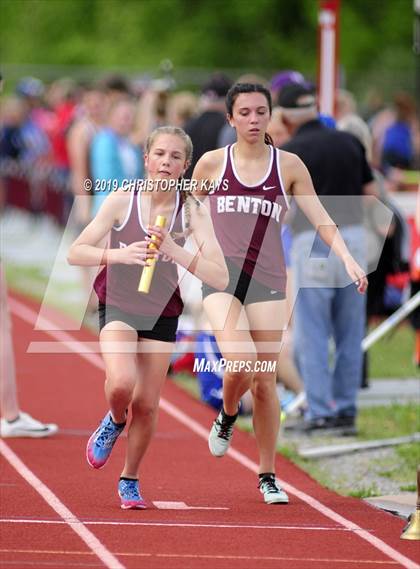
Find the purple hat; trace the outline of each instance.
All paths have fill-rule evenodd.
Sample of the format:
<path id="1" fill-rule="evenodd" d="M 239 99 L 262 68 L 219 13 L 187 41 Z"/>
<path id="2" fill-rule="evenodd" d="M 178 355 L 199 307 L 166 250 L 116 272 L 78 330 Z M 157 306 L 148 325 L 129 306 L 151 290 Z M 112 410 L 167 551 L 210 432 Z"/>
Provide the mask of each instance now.
<path id="1" fill-rule="evenodd" d="M 292 83 L 306 85 L 307 83 L 304 77 L 300 72 L 291 70 L 286 70 L 280 72 L 272 77 L 270 84 L 270 88 L 275 91 L 280 91 L 286 84 Z"/>

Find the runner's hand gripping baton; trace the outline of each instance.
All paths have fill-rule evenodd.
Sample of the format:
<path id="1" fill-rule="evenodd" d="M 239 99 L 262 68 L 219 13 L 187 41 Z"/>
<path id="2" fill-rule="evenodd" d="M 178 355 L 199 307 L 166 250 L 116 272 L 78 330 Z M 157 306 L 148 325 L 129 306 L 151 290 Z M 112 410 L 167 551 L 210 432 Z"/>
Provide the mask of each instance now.
<path id="1" fill-rule="evenodd" d="M 147 260 L 147 264 L 143 268 L 139 284 L 138 291 L 147 294 L 149 293 L 152 279 L 157 259 L 156 257 Z M 158 215 L 155 221 L 155 225 L 161 228 L 164 228 L 166 224 L 166 219 L 164 216 Z M 153 241 L 157 240 L 155 236 L 153 235 L 151 236 L 152 242 L 149 243 L 148 248 L 153 249 L 157 248 Z"/>

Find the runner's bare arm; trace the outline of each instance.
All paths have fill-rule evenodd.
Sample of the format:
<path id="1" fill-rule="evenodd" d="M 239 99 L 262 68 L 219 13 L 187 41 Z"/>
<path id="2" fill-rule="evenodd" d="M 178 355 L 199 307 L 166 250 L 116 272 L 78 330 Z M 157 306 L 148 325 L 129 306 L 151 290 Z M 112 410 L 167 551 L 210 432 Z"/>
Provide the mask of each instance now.
<path id="1" fill-rule="evenodd" d="M 96 266 L 116 263 L 145 265 L 147 258 L 157 255 L 157 251 L 147 249 L 148 242 L 144 241 L 135 242 L 126 247 L 119 249 L 111 249 L 107 248 L 109 233 L 114 225 L 118 226 L 123 222 L 130 203 L 130 194 L 122 189 L 112 193 L 106 198 L 94 219 L 88 225 L 70 247 L 67 259 L 70 264 L 84 266 Z"/>
<path id="2" fill-rule="evenodd" d="M 293 154 L 284 152 L 284 159 L 283 163 L 287 172 L 287 176 L 288 184 L 295 199 L 297 204 L 317 231 L 323 240 L 342 260 L 350 277 L 357 284 L 359 292 L 364 293 L 367 287 L 367 279 L 364 271 L 355 261 L 349 251 L 336 225 L 321 203 L 314 189 L 311 177 L 306 167 L 300 158 Z"/>
<path id="3" fill-rule="evenodd" d="M 203 204 L 197 206 L 193 197 L 189 197 L 191 214 L 190 225 L 193 237 L 199 251 L 194 254 L 179 246 L 167 235 L 167 231 L 154 226 L 148 228 L 150 234 L 154 235 L 158 238 L 160 251 L 168 255 L 178 264 L 184 267 L 202 281 L 218 290 L 224 290 L 228 284 L 229 277 L 224 257 L 222 251 L 215 235 L 213 225 L 209 211 Z"/>

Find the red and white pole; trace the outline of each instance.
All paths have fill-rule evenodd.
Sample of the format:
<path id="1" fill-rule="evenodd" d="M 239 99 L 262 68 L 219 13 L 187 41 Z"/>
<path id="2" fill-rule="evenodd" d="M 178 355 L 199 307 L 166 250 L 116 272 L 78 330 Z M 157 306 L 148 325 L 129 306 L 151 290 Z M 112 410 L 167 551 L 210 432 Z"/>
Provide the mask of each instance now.
<path id="1" fill-rule="evenodd" d="M 340 0 L 319 0 L 318 27 L 318 88 L 319 112 L 330 116 L 334 116 L 335 106 L 335 94 L 338 83 L 338 48 L 339 16 Z"/>

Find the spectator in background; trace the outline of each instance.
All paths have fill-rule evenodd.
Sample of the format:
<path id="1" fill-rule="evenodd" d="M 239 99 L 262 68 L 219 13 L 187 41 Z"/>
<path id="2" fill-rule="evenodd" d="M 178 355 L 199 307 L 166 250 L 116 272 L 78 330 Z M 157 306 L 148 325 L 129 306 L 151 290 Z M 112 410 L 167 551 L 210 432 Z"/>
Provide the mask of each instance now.
<path id="1" fill-rule="evenodd" d="M 64 78 L 53 82 L 48 89 L 46 95 L 46 100 L 50 110 L 51 122 L 47 133 L 49 137 L 51 146 L 51 163 L 53 167 L 53 175 L 52 184 L 55 189 L 62 191 L 62 209 L 60 217 L 60 221 L 64 224 L 66 223 L 73 203 L 73 195 L 70 189 L 70 166 L 67 148 L 67 134 L 75 115 L 76 107 L 77 85 L 72 79 Z"/>
<path id="2" fill-rule="evenodd" d="M 129 83 L 124 76 L 117 75 L 110 75 L 105 77 L 99 84 L 101 89 L 104 93 L 106 98 L 107 103 L 107 107 L 106 112 L 116 102 L 121 99 L 125 99 L 128 97 L 132 96 L 132 91 Z"/>
<path id="3" fill-rule="evenodd" d="M 382 92 L 375 87 L 371 87 L 373 88 L 369 88 L 365 96 L 362 108 L 361 116 L 369 125 L 371 120 L 374 116 L 385 108 L 385 104 Z"/>
<path id="4" fill-rule="evenodd" d="M 90 167 L 90 157 L 92 141 L 95 136 L 103 126 L 106 107 L 105 93 L 100 85 L 93 85 L 85 88 L 82 96 L 80 105 L 77 111 L 77 117 L 70 128 L 67 137 L 67 145 L 70 167 L 70 176 L 71 189 L 74 199 L 74 220 L 77 232 L 81 232 L 91 219 L 92 203 L 92 192 L 86 192 L 85 180 L 92 182 L 92 175 Z M 92 289 L 94 273 L 90 267 L 80 267 L 86 292 Z M 95 312 L 97 308 L 97 299 L 92 290 L 88 302 L 88 308 L 91 312 Z"/>
<path id="5" fill-rule="evenodd" d="M 43 131 L 47 132 L 50 124 L 50 114 L 45 104 L 44 98 L 45 92 L 45 87 L 42 81 L 33 77 L 23 77 L 18 83 L 16 87 L 16 94 L 26 102 L 29 108 L 29 115 L 32 122 L 37 125 L 37 127 Z"/>
<path id="6" fill-rule="evenodd" d="M 195 165 L 200 157 L 206 152 L 217 148 L 219 141 L 219 134 L 226 122 L 225 113 L 225 97 L 232 83 L 230 79 L 225 75 L 221 73 L 215 73 L 210 78 L 208 82 L 202 87 L 199 107 L 201 112 L 198 116 L 193 118 L 186 124 L 185 129 L 192 141 L 193 145 L 193 158 L 190 166 L 185 176 L 190 178 Z"/>
<path id="7" fill-rule="evenodd" d="M 74 196 L 82 196 L 86 199 L 77 199 L 75 202 L 75 219 L 81 231 L 91 219 L 91 201 L 84 185 L 86 179 L 91 179 L 90 162 L 90 155 L 92 140 L 102 127 L 104 122 L 106 103 L 105 94 L 101 86 L 97 85 L 93 85 L 85 88 L 82 96 L 80 105 L 77 111 L 77 117 L 69 129 L 67 136 L 67 147 L 71 176 L 71 189 Z"/>
<path id="8" fill-rule="evenodd" d="M 45 424 L 35 419 L 28 414 L 20 410 L 17 393 L 15 363 L 11 327 L 12 327 L 7 300 L 7 290 L 3 264 L 0 260 L 0 369 L 1 373 L 0 392 L 0 407 L 1 411 L 0 428 L 0 435 L 4 438 L 12 438 L 21 437 L 40 438 L 47 437 L 56 433 L 58 429 L 57 425 L 53 424 Z"/>
<path id="9" fill-rule="evenodd" d="M 111 191 L 115 190 L 123 184 L 124 180 L 133 180 L 143 177 L 143 159 L 142 152 L 139 146 L 133 144 L 130 139 L 134 124 L 135 109 L 133 101 L 127 98 L 115 100 L 108 112 L 107 127 L 102 129 L 93 139 L 91 153 L 91 169 L 93 180 L 93 215 L 95 215 L 104 200 Z"/>
<path id="10" fill-rule="evenodd" d="M 373 155 L 372 152 L 372 137 L 368 125 L 361 117 L 354 113 L 347 113 L 337 121 L 337 129 L 347 132 L 355 136 L 364 147 L 367 161 L 371 163 Z"/>
<path id="11" fill-rule="evenodd" d="M 405 219 L 387 188 L 387 182 L 382 173 L 372 166 L 380 203 L 376 200 L 365 200 L 365 224 L 367 231 L 367 252 L 368 270 L 370 275 L 367 299 L 367 317 L 384 316 L 395 310 L 396 306 L 389 306 L 387 301 L 386 282 L 388 275 L 406 271 L 409 263 L 409 230 Z M 368 127 L 361 118 L 356 115 L 348 115 L 339 121 L 338 128 L 354 135 L 364 146 L 368 162 L 372 165 L 372 138 Z M 390 210 L 393 215 L 390 223 Z"/>
<path id="12" fill-rule="evenodd" d="M 21 127 L 21 133 L 24 143 L 24 154 L 20 158 L 29 163 L 41 162 L 44 163 L 50 158 L 51 149 L 47 134 L 50 123 L 50 114 L 43 104 L 42 98 L 46 89 L 40 80 L 28 77 L 21 80 L 16 88 L 16 92 L 24 104 L 25 112 L 25 119 Z"/>
<path id="13" fill-rule="evenodd" d="M 415 152 L 414 146 L 415 128 L 418 133 L 418 124 L 416 120 L 416 111 L 414 99 L 407 93 L 401 92 L 394 95 L 394 119 L 390 125 L 385 130 L 382 149 L 381 162 L 382 169 L 386 173 L 390 167 L 404 169 L 408 169 L 412 168 L 414 164 Z"/>
<path id="14" fill-rule="evenodd" d="M 70 167 L 66 140 L 69 129 L 75 116 L 76 104 L 76 84 L 72 79 L 64 78 L 53 82 L 49 88 L 46 95 L 46 100 L 49 106 L 51 113 L 51 123 L 48 132 L 51 144 L 52 152 L 52 162 L 64 181 L 68 176 Z"/>
<path id="15" fill-rule="evenodd" d="M 290 400 L 285 410 L 287 415 L 289 410 L 297 408 L 305 402 L 304 391 L 302 380 L 293 360 L 293 343 L 290 320 L 287 329 L 284 331 L 282 341 L 282 348 L 278 358 L 277 373 L 277 380 L 281 382 L 288 391 L 292 392 L 296 397 Z M 292 235 L 288 224 L 286 215 L 285 222 L 282 227 L 282 243 L 283 247 L 287 273 L 287 288 L 286 292 L 288 321 L 291 317 L 293 308 L 292 296 L 292 271 L 290 259 L 290 253 L 292 242 Z M 289 139 L 290 135 L 282 119 L 282 111 L 280 107 L 273 107 L 272 114 L 267 129 L 267 133 L 272 137 L 274 147 L 280 147 L 286 143 Z M 291 404 L 293 401 L 293 408 Z"/>
<path id="16" fill-rule="evenodd" d="M 338 121 L 348 115 L 353 115 L 357 114 L 357 104 L 355 99 L 353 95 L 350 91 L 342 89 L 338 89 L 336 96 L 336 108 L 335 119 Z"/>
<path id="17" fill-rule="evenodd" d="M 372 318 L 385 315 L 395 309 L 388 306 L 386 288 L 388 275 L 401 271 L 408 262 L 409 246 L 408 228 L 403 216 L 387 191 L 386 186 L 386 180 L 379 170 L 372 168 L 377 187 L 379 200 L 364 200 L 364 221 L 366 232 L 366 255 L 369 277 L 369 285 L 367 293 L 367 326 Z M 347 114 L 338 123 L 336 128 L 350 133 L 360 141 L 365 149 L 367 161 L 372 164 L 372 138 L 367 124 L 357 115 Z M 368 353 L 364 352 L 362 387 L 368 387 Z M 394 213 L 390 219 L 390 209 Z"/>
<path id="18" fill-rule="evenodd" d="M 307 86 L 309 85 L 307 81 L 303 75 L 299 71 L 291 70 L 284 70 L 279 72 L 271 78 L 270 85 L 270 91 L 273 101 L 277 102 L 279 96 L 282 89 L 287 85 L 291 83 L 304 85 Z"/>
<path id="19" fill-rule="evenodd" d="M 273 141 L 273 145 L 276 147 L 280 147 L 288 141 L 290 137 L 289 133 L 282 119 L 282 111 L 280 107 L 273 107 L 272 114 L 267 128 L 267 132 L 271 137 Z"/>
<path id="20" fill-rule="evenodd" d="M 308 402 L 308 416 L 303 428 L 308 433 L 335 428 L 341 433 L 355 433 L 356 399 L 362 376 L 362 355 L 361 344 L 365 328 L 365 297 L 358 294 L 355 285 L 350 283 L 337 256 L 322 241 L 298 209 L 292 222 L 293 231 L 292 264 L 297 295 L 294 314 L 295 347 L 299 370 L 303 378 Z M 282 148 L 287 151 L 298 155 L 310 172 L 315 190 L 324 206 L 337 225 L 350 253 L 365 268 L 362 216 L 363 212 L 360 199 L 363 193 L 376 192 L 371 171 L 361 144 L 350 134 L 327 128 L 319 122 L 314 92 L 303 85 L 291 84 L 282 89 L 279 99 L 284 121 L 292 137 Z M 335 342 L 335 360 L 331 371 L 330 366 L 329 341 L 332 336 Z"/>
<path id="21" fill-rule="evenodd" d="M 27 108 L 25 102 L 16 96 L 11 96 L 3 99 L 0 114 L 0 160 L 8 159 L 19 160 L 23 158 L 26 149 L 24 140 L 21 129 L 25 121 L 26 113 Z"/>
<path id="22" fill-rule="evenodd" d="M 135 122 L 130 137 L 132 144 L 143 148 L 148 137 L 153 130 L 167 123 L 166 116 L 168 98 L 169 100 L 168 84 L 163 81 L 156 80 L 152 82 L 146 87 L 139 85 L 135 86 L 136 95 L 137 99 L 136 103 Z"/>
<path id="23" fill-rule="evenodd" d="M 171 95 L 168 102 L 167 109 L 167 123 L 171 125 L 181 127 L 179 128 L 184 128 L 186 124 L 194 118 L 198 110 L 198 98 L 192 93 L 187 91 L 183 91 Z"/>
<path id="24" fill-rule="evenodd" d="M 18 146 L 19 150 L 15 158 L 20 173 L 25 173 L 25 179 L 20 181 L 25 185 L 29 185 L 29 207 L 33 213 L 40 213 L 44 209 L 46 201 L 46 185 L 41 180 L 41 176 L 45 179 L 50 170 L 51 152 L 51 147 L 46 131 L 50 123 L 51 113 L 45 108 L 43 100 L 44 86 L 40 80 L 30 77 L 20 80 L 15 91 L 21 104 L 13 103 L 14 109 L 10 118 L 14 124 L 12 128 L 14 141 L 13 140 L 14 149 L 9 146 L 8 151 L 16 152 Z M 14 184 L 13 175 L 9 178 L 5 178 L 0 189 L 2 196 L 0 202 Z M 5 135 L 12 135 L 10 129 Z"/>

